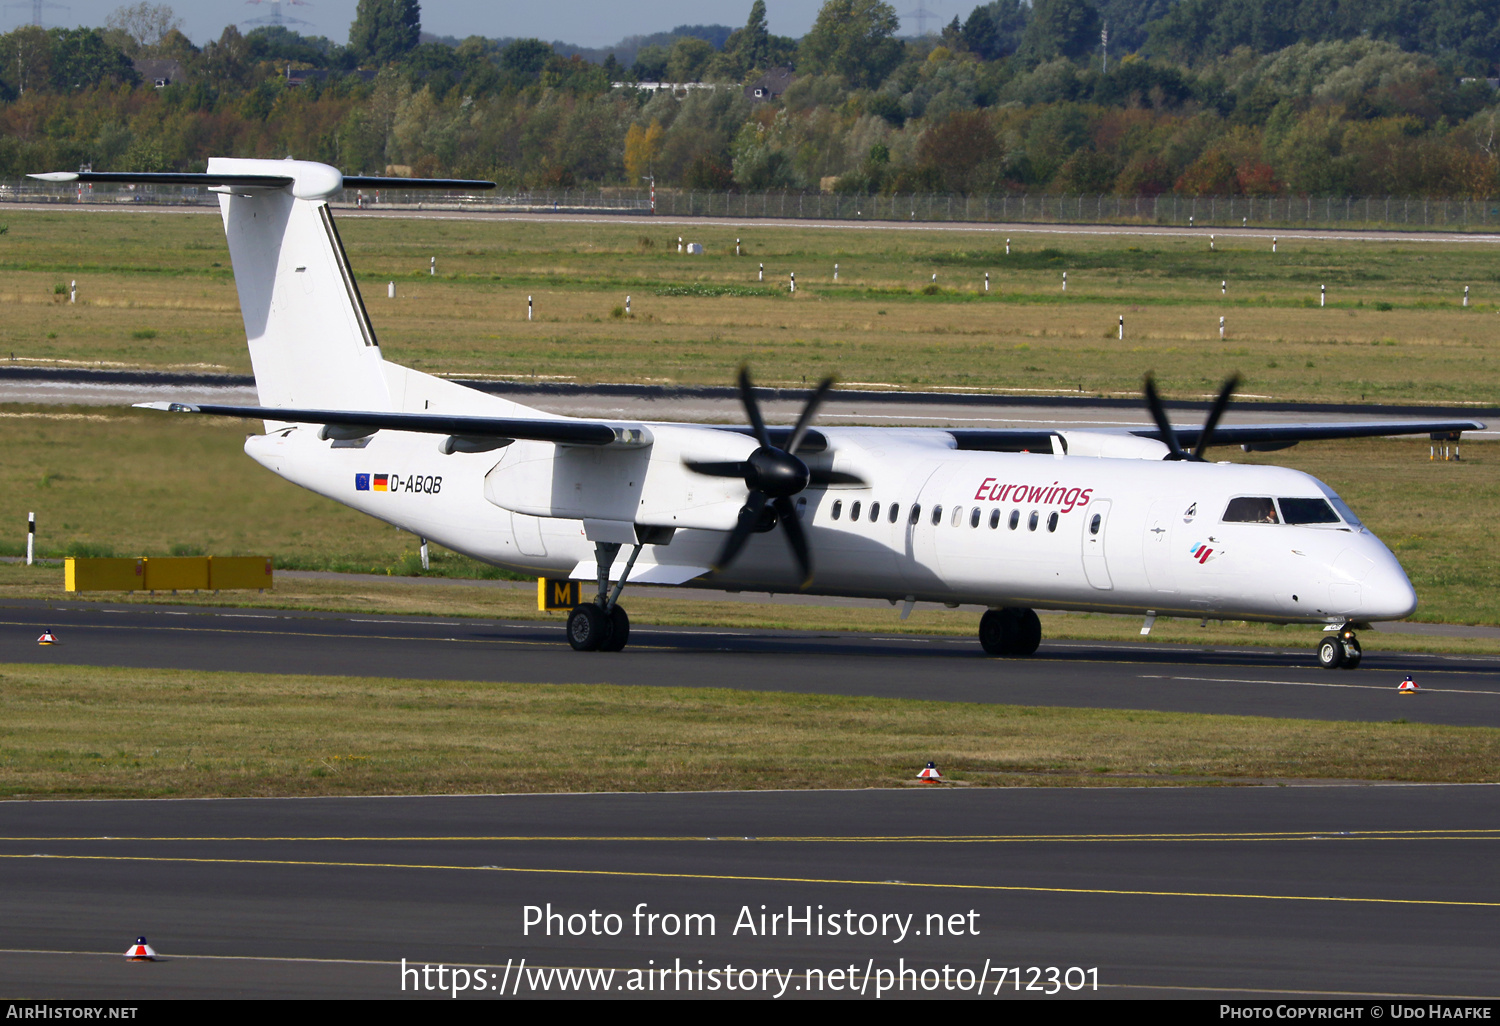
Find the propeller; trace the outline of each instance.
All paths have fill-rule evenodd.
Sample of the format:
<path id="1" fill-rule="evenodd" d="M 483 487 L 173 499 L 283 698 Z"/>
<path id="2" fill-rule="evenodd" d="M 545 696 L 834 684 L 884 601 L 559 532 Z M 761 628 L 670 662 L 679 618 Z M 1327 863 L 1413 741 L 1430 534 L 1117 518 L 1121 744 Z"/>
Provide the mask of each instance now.
<path id="1" fill-rule="evenodd" d="M 821 382 L 807 401 L 783 449 L 772 445 L 753 388 L 747 368 L 741 368 L 738 380 L 740 396 L 758 446 L 744 462 L 686 462 L 687 469 L 708 476 L 742 478 L 749 492 L 738 518 L 713 566 L 718 571 L 734 561 L 753 533 L 769 530 L 780 524 L 804 577 L 804 586 L 812 581 L 813 571 L 810 548 L 792 498 L 813 483 L 860 483 L 853 475 L 828 472 L 814 474 L 797 455 L 818 412 L 835 380 L 830 376 Z"/>
<path id="2" fill-rule="evenodd" d="M 1170 451 L 1163 459 L 1205 462 L 1204 453 L 1211 443 L 1212 436 L 1240 381 L 1239 375 L 1232 375 L 1222 386 L 1210 411 L 1196 445 L 1191 452 L 1184 451 L 1157 392 L 1153 375 L 1148 373 L 1144 381 L 1144 392 L 1148 407 L 1162 435 L 1162 439 Z"/>

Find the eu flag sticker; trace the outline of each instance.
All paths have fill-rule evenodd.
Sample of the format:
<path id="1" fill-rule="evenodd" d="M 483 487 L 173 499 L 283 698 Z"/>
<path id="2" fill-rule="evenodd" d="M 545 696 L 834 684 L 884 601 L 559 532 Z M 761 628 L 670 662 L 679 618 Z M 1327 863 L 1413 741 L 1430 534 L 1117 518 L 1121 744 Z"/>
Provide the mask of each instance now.
<path id="1" fill-rule="evenodd" d="M 370 474 L 367 473 L 355 474 L 355 487 L 357 491 L 370 491 Z"/>

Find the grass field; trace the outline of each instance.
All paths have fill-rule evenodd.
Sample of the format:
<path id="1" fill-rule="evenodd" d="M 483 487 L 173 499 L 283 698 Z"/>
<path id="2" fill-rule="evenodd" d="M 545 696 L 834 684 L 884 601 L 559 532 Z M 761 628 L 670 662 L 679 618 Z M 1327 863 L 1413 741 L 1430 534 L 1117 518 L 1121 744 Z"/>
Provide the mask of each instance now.
<path id="1" fill-rule="evenodd" d="M 955 783 L 977 785 L 1228 783 L 1288 779 L 1474 782 L 1500 776 L 1500 730 L 1392 723 L 1358 724 L 1220 716 L 1006 706 L 691 689 L 521 685 L 85 668 L 0 664 L 0 797 L 152 797 L 860 787 L 908 784 L 930 759 Z"/>
<path id="2" fill-rule="evenodd" d="M 687 231 L 708 250 L 701 258 L 676 254 L 677 226 L 373 219 L 344 216 L 342 232 L 388 358 L 434 372 L 579 380 L 727 383 L 744 360 L 766 384 L 799 383 L 833 371 L 845 382 L 919 388 L 1015 389 L 1110 394 L 1135 391 L 1144 371 L 1155 370 L 1169 394 L 1198 397 L 1238 370 L 1248 395 L 1290 399 L 1498 404 L 1500 380 L 1488 362 L 1500 324 L 1500 273 L 1490 266 L 1488 244 L 1283 240 L 1274 256 L 1265 241 L 1198 237 L 1017 235 L 1007 257 L 1003 237 L 987 233 L 751 227 Z M 0 360 L 249 371 L 220 221 L 206 214 L 7 212 L 0 242 Z M 67 304 L 66 284 L 79 281 L 79 303 Z M 535 296 L 537 320 L 526 321 L 526 296 Z M 1329 308 L 1318 308 L 1319 286 L 1329 288 Z M 1126 316 L 1126 340 L 1115 339 L 1119 315 Z M 397 282 L 398 299 L 385 298 L 385 282 Z M 1228 337 L 1218 340 L 1219 316 L 1227 317 Z M 795 296 L 785 289 L 791 271 L 799 278 Z M 441 274 L 426 274 L 432 255 Z M 744 256 L 733 256 L 737 231 Z"/>

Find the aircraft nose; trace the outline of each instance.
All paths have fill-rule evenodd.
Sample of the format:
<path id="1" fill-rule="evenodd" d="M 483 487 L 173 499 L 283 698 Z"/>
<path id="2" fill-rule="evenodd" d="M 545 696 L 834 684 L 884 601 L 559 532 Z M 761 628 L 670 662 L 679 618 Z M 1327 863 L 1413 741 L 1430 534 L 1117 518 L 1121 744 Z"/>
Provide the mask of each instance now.
<path id="1" fill-rule="evenodd" d="M 1378 552 L 1366 552 L 1375 564 L 1362 583 L 1362 618 L 1370 620 L 1400 620 L 1410 615 L 1417 609 L 1418 601 L 1416 593 L 1402 567 L 1391 552 L 1381 544 Z"/>

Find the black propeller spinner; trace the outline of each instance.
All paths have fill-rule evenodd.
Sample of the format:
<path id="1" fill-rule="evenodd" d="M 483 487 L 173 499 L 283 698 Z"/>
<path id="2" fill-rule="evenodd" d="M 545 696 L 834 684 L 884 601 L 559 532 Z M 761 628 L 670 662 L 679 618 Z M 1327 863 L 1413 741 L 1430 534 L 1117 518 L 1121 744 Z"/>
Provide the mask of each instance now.
<path id="1" fill-rule="evenodd" d="M 1223 385 L 1210 411 L 1196 444 L 1191 453 L 1183 450 L 1156 389 L 1153 376 L 1148 373 L 1145 378 L 1144 389 L 1147 404 L 1162 436 L 1162 440 L 1171 451 L 1163 459 L 1200 462 L 1207 462 L 1203 455 L 1211 443 L 1212 436 L 1240 380 L 1238 375 L 1232 375 Z"/>
<path id="2" fill-rule="evenodd" d="M 813 575 L 811 552 L 792 498 L 805 489 L 813 478 L 813 474 L 797 454 L 821 405 L 834 382 L 832 376 L 823 380 L 810 397 L 795 425 L 785 449 L 773 446 L 754 394 L 748 370 L 742 367 L 738 381 L 740 396 L 759 446 L 745 461 L 712 463 L 688 462 L 687 467 L 695 472 L 715 477 L 742 477 L 749 492 L 736 524 L 715 561 L 714 569 L 719 570 L 733 562 L 753 532 L 763 529 L 768 504 L 781 525 L 804 578 L 803 585 L 810 583 Z"/>

